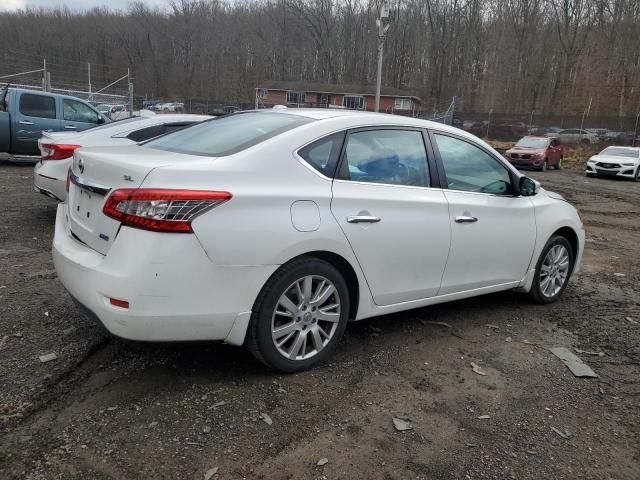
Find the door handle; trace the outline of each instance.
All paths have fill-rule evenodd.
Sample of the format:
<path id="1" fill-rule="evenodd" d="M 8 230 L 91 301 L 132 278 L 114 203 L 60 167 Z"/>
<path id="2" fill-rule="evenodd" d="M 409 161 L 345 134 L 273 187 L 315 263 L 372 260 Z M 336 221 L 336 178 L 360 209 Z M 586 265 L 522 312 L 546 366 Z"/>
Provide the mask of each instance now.
<path id="1" fill-rule="evenodd" d="M 473 223 L 478 221 L 478 218 L 470 215 L 462 215 L 456 217 L 455 220 L 456 223 Z"/>
<path id="2" fill-rule="evenodd" d="M 22 125 L 33 125 L 33 122 L 24 120 L 17 122 Z"/>
<path id="3" fill-rule="evenodd" d="M 350 223 L 376 223 L 381 221 L 381 218 L 375 216 L 369 215 L 356 215 L 352 216 L 348 216 L 347 218 L 347 222 Z"/>
<path id="4" fill-rule="evenodd" d="M 71 130 L 75 130 L 77 127 L 71 125 L 67 125 L 63 128 Z"/>

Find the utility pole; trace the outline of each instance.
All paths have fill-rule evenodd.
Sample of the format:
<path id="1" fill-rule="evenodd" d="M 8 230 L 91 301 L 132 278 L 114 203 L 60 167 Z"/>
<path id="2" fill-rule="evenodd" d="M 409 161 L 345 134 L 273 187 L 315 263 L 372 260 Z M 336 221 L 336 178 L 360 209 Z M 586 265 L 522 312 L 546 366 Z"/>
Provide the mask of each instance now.
<path id="1" fill-rule="evenodd" d="M 489 138 L 489 134 L 491 122 L 491 117 L 493 113 L 493 109 L 490 109 L 489 114 L 488 122 L 487 123 L 486 134 L 485 138 Z"/>
<path id="2" fill-rule="evenodd" d="M 390 9 L 389 0 L 383 0 L 382 2 L 379 19 L 376 20 L 376 24 L 378 28 L 378 55 L 377 76 L 375 102 L 375 112 L 379 112 L 381 87 L 383 59 L 383 51 L 386 32 L 387 32 L 390 26 L 389 21 L 389 11 Z"/>
<path id="3" fill-rule="evenodd" d="M 129 113 L 129 117 L 133 117 L 134 101 L 134 88 L 132 79 L 130 75 L 130 70 L 128 67 L 127 72 L 128 95 Z"/>
<path id="4" fill-rule="evenodd" d="M 43 59 L 43 77 L 42 81 L 43 91 L 47 92 L 47 74 L 46 59 Z"/>
<path id="5" fill-rule="evenodd" d="M 588 117 L 592 103 L 592 97 L 590 97 L 588 108 L 584 111 L 583 112 L 580 129 L 583 129 L 585 118 L 586 117 Z"/>
<path id="6" fill-rule="evenodd" d="M 632 141 L 632 147 L 635 147 L 636 139 L 638 132 L 638 122 L 640 118 L 640 111 L 638 111 L 635 122 L 634 131 L 634 135 Z"/>
<path id="7" fill-rule="evenodd" d="M 88 69 L 88 92 L 90 93 L 92 92 L 91 77 L 91 67 L 90 63 L 87 63 Z"/>
<path id="8" fill-rule="evenodd" d="M 530 114 L 529 128 L 531 128 L 533 125 L 533 117 L 535 113 L 535 109 L 533 109 Z"/>

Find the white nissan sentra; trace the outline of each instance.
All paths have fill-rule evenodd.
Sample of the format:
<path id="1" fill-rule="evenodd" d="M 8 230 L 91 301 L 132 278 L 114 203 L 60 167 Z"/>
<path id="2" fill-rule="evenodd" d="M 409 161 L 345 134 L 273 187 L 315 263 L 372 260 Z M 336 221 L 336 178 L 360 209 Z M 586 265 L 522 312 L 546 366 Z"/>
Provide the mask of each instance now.
<path id="1" fill-rule="evenodd" d="M 297 372 L 327 358 L 338 343 L 347 322 L 502 290 L 518 289 L 542 304 L 558 300 L 579 265 L 586 236 L 577 210 L 558 195 L 545 190 L 510 166 L 497 152 L 476 137 L 449 126 L 406 117 L 350 111 L 311 109 L 240 112 L 205 122 L 137 146 L 78 149 L 74 155 L 67 202 L 58 206 L 53 252 L 57 274 L 71 295 L 115 336 L 144 341 L 218 340 L 247 347 L 258 359 L 274 369 Z"/>

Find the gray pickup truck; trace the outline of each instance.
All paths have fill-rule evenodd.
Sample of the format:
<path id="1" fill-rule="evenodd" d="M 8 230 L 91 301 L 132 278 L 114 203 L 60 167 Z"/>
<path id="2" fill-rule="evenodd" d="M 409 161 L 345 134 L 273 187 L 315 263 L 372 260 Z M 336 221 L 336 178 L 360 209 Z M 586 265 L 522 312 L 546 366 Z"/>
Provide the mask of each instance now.
<path id="1" fill-rule="evenodd" d="M 75 132 L 84 130 L 112 121 L 87 102 L 74 97 L 33 90 L 7 88 L 0 89 L 0 152 L 16 155 L 40 155 L 38 141 L 43 131 L 68 131 Z"/>

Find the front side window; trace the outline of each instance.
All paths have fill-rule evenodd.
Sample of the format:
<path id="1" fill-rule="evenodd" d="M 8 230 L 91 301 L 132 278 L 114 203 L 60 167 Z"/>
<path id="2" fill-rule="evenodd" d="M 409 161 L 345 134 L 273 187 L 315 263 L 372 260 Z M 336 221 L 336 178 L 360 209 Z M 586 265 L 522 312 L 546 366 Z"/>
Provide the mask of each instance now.
<path id="1" fill-rule="evenodd" d="M 298 115 L 270 112 L 249 112 L 218 117 L 179 131 L 171 133 L 149 142 L 145 146 L 162 150 L 201 156 L 222 156 L 231 155 L 283 133 L 313 121 L 312 119 Z"/>
<path id="2" fill-rule="evenodd" d="M 348 109 L 363 110 L 365 106 L 364 97 L 360 96 L 343 96 L 343 106 Z"/>
<path id="3" fill-rule="evenodd" d="M 87 105 L 78 101 L 67 99 L 63 99 L 63 118 L 67 121 L 71 121 L 89 123 L 98 123 L 98 114 Z"/>
<path id="4" fill-rule="evenodd" d="M 436 142 L 444 169 L 449 189 L 453 190 L 501 195 L 511 195 L 511 185 L 510 176 L 507 168 L 490 155 L 480 148 L 468 142 L 455 138 L 435 133 Z"/>
<path id="5" fill-rule="evenodd" d="M 398 185 L 428 187 L 430 185 L 427 158 L 423 137 L 421 131 L 393 130 L 372 130 L 351 133 L 348 138 L 340 173 L 341 179 L 363 182 Z"/>
<path id="6" fill-rule="evenodd" d="M 20 98 L 19 110 L 22 115 L 43 118 L 52 119 L 56 119 L 56 112 L 55 97 L 35 94 L 23 94 Z"/>
<path id="7" fill-rule="evenodd" d="M 295 91 L 288 91 L 287 94 L 287 103 L 289 104 L 293 104 L 300 105 L 305 103 L 305 96 L 306 98 L 305 92 Z"/>
<path id="8" fill-rule="evenodd" d="M 345 134 L 344 132 L 338 132 L 312 143 L 301 149 L 298 153 L 306 162 L 319 172 L 328 177 L 332 177 L 340 154 Z"/>

